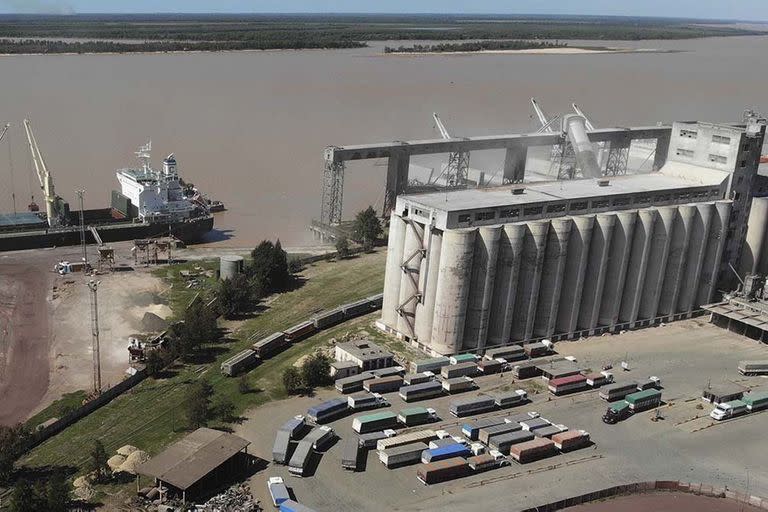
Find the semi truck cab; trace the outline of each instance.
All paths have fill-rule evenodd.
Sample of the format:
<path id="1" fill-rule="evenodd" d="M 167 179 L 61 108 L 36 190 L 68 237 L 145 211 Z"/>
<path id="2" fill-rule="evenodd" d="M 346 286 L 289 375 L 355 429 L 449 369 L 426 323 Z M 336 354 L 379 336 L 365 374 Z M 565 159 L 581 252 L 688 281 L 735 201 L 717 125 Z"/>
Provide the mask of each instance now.
<path id="1" fill-rule="evenodd" d="M 717 404 L 715 408 L 710 413 L 710 417 L 719 421 L 734 417 L 747 412 L 747 404 L 739 400 L 733 400 L 735 401 L 726 402 Z"/>
<path id="2" fill-rule="evenodd" d="M 602 418 L 606 424 L 615 424 L 631 415 L 631 410 L 628 403 L 625 401 L 620 401 L 609 406 Z"/>

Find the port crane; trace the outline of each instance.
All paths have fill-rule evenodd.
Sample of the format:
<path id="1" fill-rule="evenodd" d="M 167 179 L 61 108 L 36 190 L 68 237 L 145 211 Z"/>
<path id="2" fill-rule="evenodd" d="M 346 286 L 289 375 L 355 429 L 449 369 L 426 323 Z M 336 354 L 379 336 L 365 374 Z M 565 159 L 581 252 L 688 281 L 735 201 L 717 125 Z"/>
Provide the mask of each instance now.
<path id="1" fill-rule="evenodd" d="M 451 152 L 449 155 L 448 163 L 443 171 L 435 181 L 444 176 L 448 187 L 453 188 L 466 186 L 468 178 L 469 164 L 469 152 Z M 442 138 L 448 140 L 452 138 L 450 134 L 437 113 L 433 113 L 433 117 L 436 126 Z"/>
<path id="2" fill-rule="evenodd" d="M 37 176 L 44 194 L 47 219 L 49 226 L 57 226 L 60 222 L 60 210 L 59 205 L 60 199 L 55 193 L 52 176 L 49 171 L 42 155 L 40 151 L 29 120 L 25 119 L 23 122 L 29 146 Z"/>

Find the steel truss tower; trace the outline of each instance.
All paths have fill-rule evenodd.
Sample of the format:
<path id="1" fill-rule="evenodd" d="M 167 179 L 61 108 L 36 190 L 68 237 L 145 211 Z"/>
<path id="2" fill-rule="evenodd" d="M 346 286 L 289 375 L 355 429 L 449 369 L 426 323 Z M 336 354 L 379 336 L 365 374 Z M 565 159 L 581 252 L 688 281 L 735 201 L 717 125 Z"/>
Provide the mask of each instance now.
<path id="1" fill-rule="evenodd" d="M 342 217 L 343 189 L 344 173 L 345 167 L 343 162 L 338 162 L 333 160 L 332 148 L 327 148 L 325 154 L 325 161 L 323 177 L 322 200 L 320 222 L 327 225 L 336 225 L 340 224 Z"/>

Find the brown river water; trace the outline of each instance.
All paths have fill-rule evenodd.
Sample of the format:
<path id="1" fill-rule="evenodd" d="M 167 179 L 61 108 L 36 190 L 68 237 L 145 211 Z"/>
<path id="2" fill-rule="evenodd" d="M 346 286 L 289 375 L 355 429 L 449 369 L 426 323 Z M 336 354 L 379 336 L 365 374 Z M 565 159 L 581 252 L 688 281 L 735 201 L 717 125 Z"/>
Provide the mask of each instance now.
<path id="1" fill-rule="evenodd" d="M 598 126 L 639 125 L 682 119 L 736 121 L 747 106 L 768 112 L 768 36 L 690 40 L 599 43 L 625 47 L 681 50 L 677 53 L 549 55 L 382 56 L 383 42 L 366 49 L 185 54 L 12 56 L 0 57 L 0 122 L 13 122 L 10 137 L 11 159 L 5 141 L 0 144 L 0 211 L 11 211 L 11 189 L 21 210 L 28 202 L 32 180 L 21 120 L 29 116 L 59 193 L 74 205 L 76 188 L 86 188 L 86 207 L 107 207 L 110 190 L 118 188 L 113 169 L 135 163 L 133 151 L 151 136 L 156 166 L 167 153 L 175 152 L 182 175 L 213 197 L 224 201 L 230 211 L 219 215 L 209 241 L 223 246 L 248 247 L 264 238 L 280 237 L 286 245 L 304 244 L 312 239 L 305 226 L 319 215 L 323 148 L 327 146 L 438 137 L 430 115 L 437 110 L 450 130 L 460 136 L 532 131 L 538 128 L 528 101 L 534 95 L 549 113 L 565 112 L 575 100 Z M 382 205 L 385 167 L 371 163 L 350 164 L 346 173 L 345 217 L 369 204 Z M 489 152 L 472 154 L 472 166 L 496 172 L 502 164 L 501 154 Z M 440 160 L 420 158 L 413 163 L 435 167 Z"/>

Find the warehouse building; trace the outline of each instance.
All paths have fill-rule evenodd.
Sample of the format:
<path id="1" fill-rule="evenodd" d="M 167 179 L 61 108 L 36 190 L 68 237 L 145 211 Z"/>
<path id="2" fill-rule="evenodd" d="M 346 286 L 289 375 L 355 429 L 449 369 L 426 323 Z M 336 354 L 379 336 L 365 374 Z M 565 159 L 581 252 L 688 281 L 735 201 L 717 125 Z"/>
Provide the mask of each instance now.
<path id="1" fill-rule="evenodd" d="M 733 125 L 681 121 L 673 125 L 666 161 L 655 173 L 532 183 L 398 197 L 391 219 L 382 314 L 378 326 L 437 356 L 544 338 L 566 339 L 646 326 L 688 317 L 716 298 L 719 290 L 733 289 L 736 278 L 730 266 L 745 276 L 755 265 L 753 255 L 761 252 L 764 237 L 750 237 L 747 233 L 753 186 L 766 127 L 762 122 Z"/>
<path id="2" fill-rule="evenodd" d="M 335 359 L 339 362 L 346 362 L 350 361 L 356 364 L 360 370 L 365 371 L 390 367 L 394 365 L 394 357 L 392 353 L 382 348 L 376 344 L 368 340 L 357 340 L 338 344 L 335 346 Z"/>

